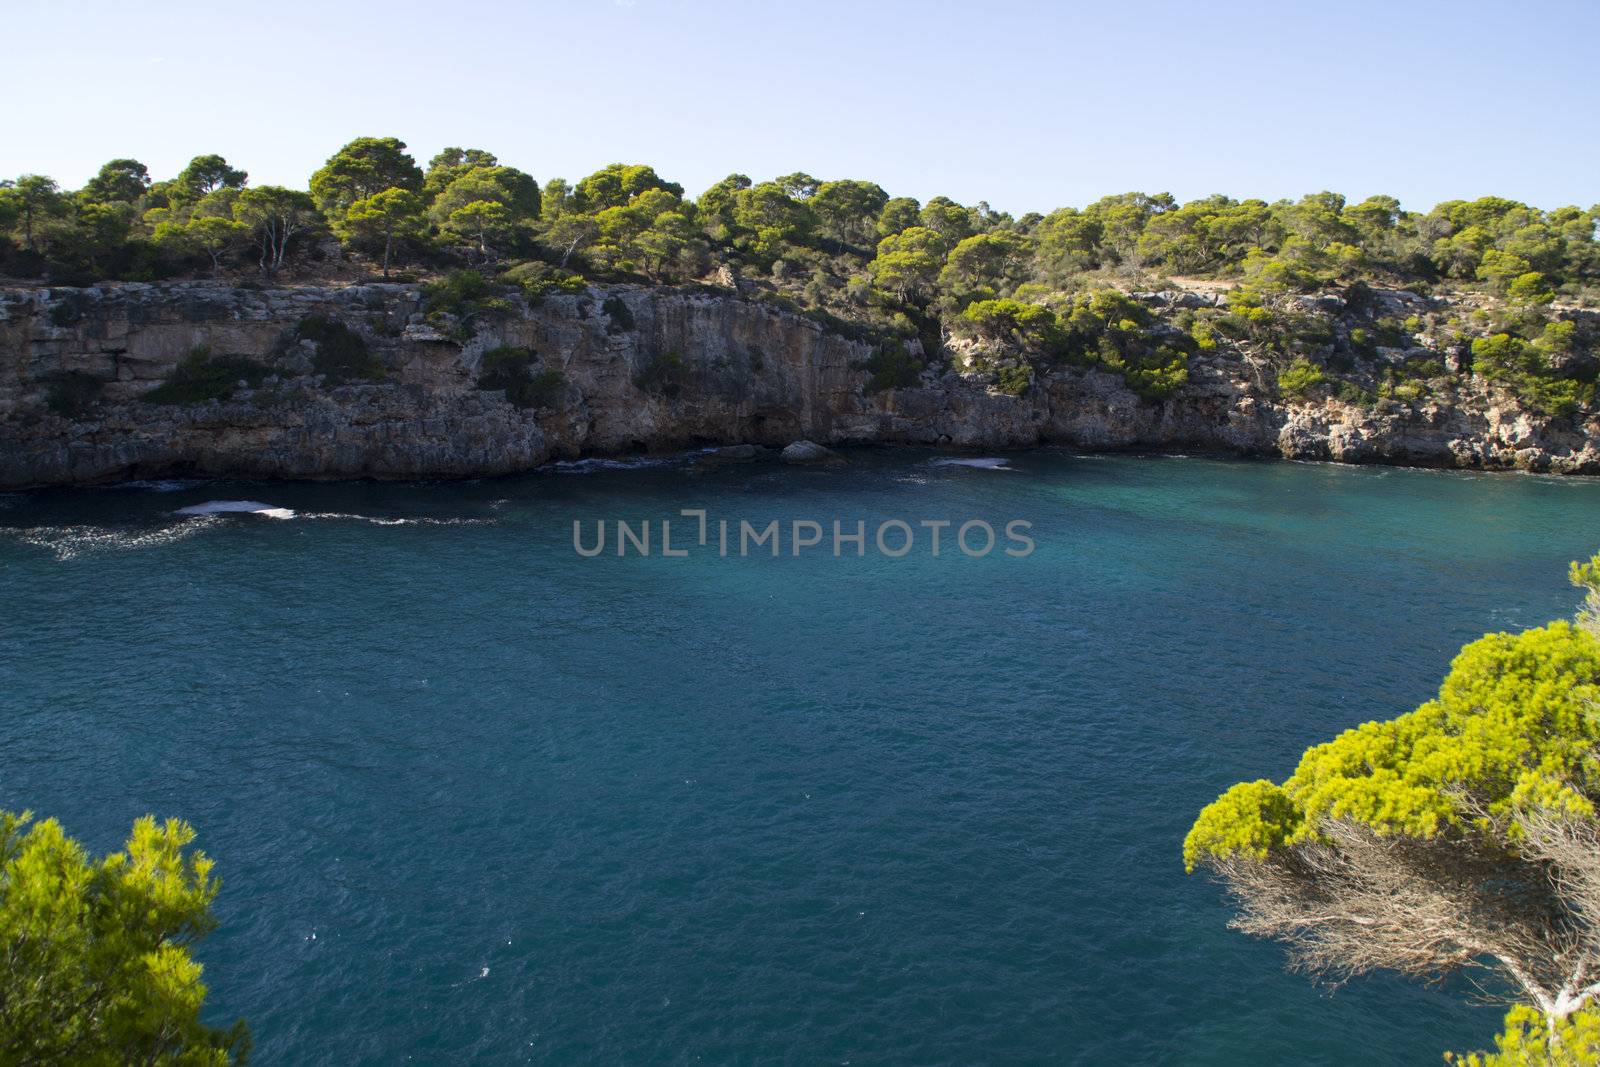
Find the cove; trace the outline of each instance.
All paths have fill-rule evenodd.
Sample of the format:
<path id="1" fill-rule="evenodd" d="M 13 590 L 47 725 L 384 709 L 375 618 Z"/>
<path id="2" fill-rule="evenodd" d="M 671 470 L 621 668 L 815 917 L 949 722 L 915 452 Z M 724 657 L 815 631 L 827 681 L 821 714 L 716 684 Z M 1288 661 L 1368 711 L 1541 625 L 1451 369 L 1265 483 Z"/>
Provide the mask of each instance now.
<path id="1" fill-rule="evenodd" d="M 1229 933 L 1219 888 L 1183 874 L 1178 845 L 1197 810 L 1235 780 L 1287 773 L 1306 745 L 1425 700 L 1464 640 L 1572 613 L 1564 565 L 1600 548 L 1600 482 L 1571 478 L 1036 452 L 989 464 L 952 464 L 931 453 L 862 451 L 837 469 L 594 464 L 462 484 L 169 483 L 0 495 L 0 806 L 54 814 L 91 849 L 110 850 L 145 811 L 190 819 L 223 878 L 218 932 L 202 945 L 213 1020 L 249 1019 L 260 1063 L 448 1061 L 1121 1062 L 1433 1062 L 1441 1049 L 1486 1045 L 1501 1013 L 1467 1004 L 1461 991 L 1364 978 L 1330 996 L 1282 968 L 1279 949 Z M 1028 519 L 1036 547 L 1026 558 L 833 553 L 578 557 L 571 524 L 673 518 L 685 507 L 758 523 Z"/>

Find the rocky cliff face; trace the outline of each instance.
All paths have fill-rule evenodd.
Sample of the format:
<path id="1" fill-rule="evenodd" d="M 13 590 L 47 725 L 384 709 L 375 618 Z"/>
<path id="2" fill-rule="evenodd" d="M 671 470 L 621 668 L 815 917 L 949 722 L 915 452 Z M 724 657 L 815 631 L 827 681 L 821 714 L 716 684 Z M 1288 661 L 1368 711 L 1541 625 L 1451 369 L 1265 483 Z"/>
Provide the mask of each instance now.
<path id="1" fill-rule="evenodd" d="M 910 388 L 866 392 L 873 347 L 802 316 L 728 293 L 619 287 L 547 298 L 533 307 L 515 298 L 475 321 L 471 334 L 425 318 L 418 287 L 374 284 L 336 289 L 250 289 L 209 282 L 95 288 L 0 290 L 0 487 L 70 484 L 177 473 L 298 478 L 393 478 L 472 476 L 525 470 L 554 458 L 748 442 L 779 446 L 800 437 L 827 443 L 891 442 L 990 448 L 1056 443 L 1085 448 L 1197 449 L 1348 461 L 1600 473 L 1600 417 L 1540 418 L 1471 377 L 1423 400 L 1356 407 L 1333 399 L 1289 400 L 1280 395 L 1272 375 L 1235 350 L 1193 359 L 1188 385 L 1161 403 L 1142 401 L 1113 373 L 1065 368 L 1045 374 L 1021 396 L 1006 395 L 967 372 L 960 344 Z M 512 402 L 504 389 L 484 388 L 485 354 L 503 346 L 529 349 L 544 389 L 537 404 Z M 203 354 L 247 370 L 215 396 L 149 397 L 154 388 L 181 378 Z M 309 330 L 307 322 L 341 324 L 363 356 L 359 374 L 329 370 L 326 331 Z"/>

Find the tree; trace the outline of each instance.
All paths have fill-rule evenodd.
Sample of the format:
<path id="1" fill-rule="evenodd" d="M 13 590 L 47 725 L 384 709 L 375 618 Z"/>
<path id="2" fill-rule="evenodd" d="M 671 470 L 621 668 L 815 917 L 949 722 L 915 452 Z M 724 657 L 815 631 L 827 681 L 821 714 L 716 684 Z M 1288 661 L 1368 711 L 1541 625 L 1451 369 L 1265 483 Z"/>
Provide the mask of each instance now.
<path id="1" fill-rule="evenodd" d="M 447 234 L 473 240 L 481 257 L 488 258 L 490 237 L 505 232 L 511 225 L 513 216 L 503 203 L 491 200 L 477 200 L 468 203 L 451 212 L 442 222 L 442 228 Z"/>
<path id="2" fill-rule="evenodd" d="M 539 216 L 541 195 L 538 185 L 532 177 L 514 168 L 490 165 L 474 167 L 461 172 L 439 193 L 432 206 L 434 217 L 441 222 L 458 209 L 476 201 L 491 201 L 503 205 L 512 219 L 531 222 Z"/>
<path id="3" fill-rule="evenodd" d="M 573 255 L 593 242 L 599 235 L 600 226 L 593 216 L 569 212 L 553 220 L 545 232 L 543 241 L 562 254 L 558 265 L 564 269 Z"/>
<path id="4" fill-rule="evenodd" d="M 422 190 L 423 175 L 412 157 L 405 152 L 405 143 L 393 137 L 361 137 L 350 142 L 329 158 L 324 166 L 312 175 L 310 183 L 311 195 L 317 207 L 333 222 L 356 201 L 370 197 L 392 187 L 414 193 Z"/>
<path id="5" fill-rule="evenodd" d="M 231 218 L 209 215 L 197 215 L 184 222 L 162 222 L 157 226 L 153 236 L 157 243 L 185 252 L 202 252 L 210 258 L 214 275 L 220 275 L 224 258 L 244 244 L 250 237 L 250 227 Z"/>
<path id="6" fill-rule="evenodd" d="M 947 243 L 943 236 L 928 228 L 914 226 L 899 233 L 885 238 L 879 243 L 877 255 L 869 267 L 877 284 L 896 293 L 901 301 L 924 295 L 932 289 L 945 262 Z"/>
<path id="7" fill-rule="evenodd" d="M 706 190 L 696 201 L 697 213 L 703 225 L 714 240 L 725 242 L 731 240 L 738 228 L 734 218 L 739 194 L 752 187 L 752 181 L 748 176 L 736 173 L 728 176 Z"/>
<path id="8" fill-rule="evenodd" d="M 430 160 L 422 188 L 423 199 L 428 202 L 432 201 L 455 179 L 468 171 L 478 167 L 491 167 L 499 165 L 497 157 L 486 150 L 449 147 L 437 154 Z"/>
<path id="9" fill-rule="evenodd" d="M 1035 232 L 1038 269 L 1047 280 L 1058 284 L 1071 275 L 1098 265 L 1098 253 L 1105 226 L 1099 219 L 1073 208 L 1061 208 L 1042 219 Z"/>
<path id="10" fill-rule="evenodd" d="M 919 218 L 920 225 L 941 234 L 950 245 L 954 245 L 975 233 L 977 228 L 970 210 L 947 197 L 935 196 L 921 210 Z"/>
<path id="11" fill-rule="evenodd" d="M 382 243 L 382 275 L 388 279 L 391 259 L 397 243 L 402 240 L 421 236 L 426 230 L 421 198 L 415 194 L 402 189 L 392 188 L 353 203 L 334 230 L 344 240 Z"/>
<path id="12" fill-rule="evenodd" d="M 0 1060 L 10 1063 L 205 1065 L 217 1067 L 245 1059 L 250 1042 L 242 1021 L 226 1032 L 208 1027 L 200 1019 L 206 988 L 189 949 L 216 926 L 209 910 L 219 888 L 209 858 L 190 849 L 195 831 L 179 820 L 138 819 L 123 851 L 95 860 L 52 819 L 30 824 L 30 813 L 0 812 L 0 941 L 7 965 L 0 969 Z"/>
<path id="13" fill-rule="evenodd" d="M 776 256 L 784 245 L 799 245 L 807 242 L 815 225 L 815 216 L 807 201 L 794 198 L 780 182 L 763 182 L 738 192 L 734 201 L 733 218 L 738 229 L 754 234 L 753 250 L 760 256 Z"/>
<path id="14" fill-rule="evenodd" d="M 10 201 L 23 232 L 24 244 L 29 251 L 37 251 L 36 240 L 41 225 L 47 220 L 60 217 L 66 213 L 68 205 L 56 182 L 48 177 L 30 174 L 19 177 L 10 188 L 3 190 L 6 199 Z"/>
<path id="15" fill-rule="evenodd" d="M 568 212 L 571 208 L 572 188 L 565 179 L 557 177 L 548 180 L 543 187 L 540 199 L 540 215 L 546 221 L 551 221 Z"/>
<path id="16" fill-rule="evenodd" d="M 774 183 L 784 190 L 785 194 L 794 200 L 806 200 L 815 195 L 822 183 L 814 177 L 804 172 L 797 172 L 774 179 Z"/>
<path id="17" fill-rule="evenodd" d="M 841 242 L 870 242 L 875 239 L 876 221 L 889 199 L 885 191 L 875 183 L 855 180 L 838 180 L 821 184 L 810 199 L 810 206 L 821 222 L 823 233 Z"/>
<path id="18" fill-rule="evenodd" d="M 209 194 L 222 189 L 243 189 L 249 177 L 245 171 L 231 167 L 223 156 L 216 154 L 194 156 L 177 177 L 170 182 L 161 184 L 161 189 L 174 204 L 182 205 L 200 200 Z"/>
<path id="19" fill-rule="evenodd" d="M 260 253 L 259 262 L 263 274 L 270 278 L 281 268 L 294 238 L 317 225 L 317 210 L 312 198 L 306 193 L 275 186 L 262 186 L 241 190 L 233 206 L 234 219 L 250 227 Z"/>
<path id="20" fill-rule="evenodd" d="M 961 241 L 951 250 L 939 278 L 941 287 L 958 295 L 983 290 L 995 291 L 1015 279 L 1011 276 L 1022 262 L 1028 242 L 1023 236 L 1005 230 L 991 233 L 976 234 Z"/>
<path id="21" fill-rule="evenodd" d="M 648 165 L 630 165 L 614 163 L 581 180 L 574 191 L 573 198 L 577 209 L 589 213 L 596 213 L 610 207 L 624 206 L 635 197 L 649 190 L 657 189 L 666 191 L 680 199 L 684 190 L 680 184 L 663 181 Z"/>
<path id="22" fill-rule="evenodd" d="M 1466 646 L 1455 659 L 1436 699 L 1388 722 L 1368 722 L 1306 752 L 1294 774 L 1280 785 L 1267 780 L 1237 784 L 1201 813 L 1183 844 L 1187 868 L 1207 867 L 1223 879 L 1240 909 L 1232 925 L 1247 933 L 1286 941 L 1296 966 L 1337 980 L 1383 968 L 1431 981 L 1465 968 L 1494 968 L 1541 1017 L 1549 1034 L 1600 998 L 1600 765 L 1594 750 L 1600 739 L 1600 642 L 1595 633 L 1600 597 L 1600 556 L 1573 568 L 1572 580 L 1588 590 L 1588 606 L 1576 625 L 1561 620 L 1517 635 L 1496 632 Z"/>
<path id="23" fill-rule="evenodd" d="M 1600 1012 L 1589 1009 L 1578 1011 L 1552 1027 L 1544 1015 L 1524 1006 L 1516 1006 L 1507 1013 L 1504 1031 L 1496 1039 L 1496 1051 L 1492 1053 L 1476 1053 L 1458 1056 L 1446 1052 L 1445 1061 L 1467 1067 L 1597 1067 L 1600 1063 Z"/>
<path id="24" fill-rule="evenodd" d="M 880 238 L 894 235 L 919 224 L 921 206 L 916 199 L 907 197 L 896 197 L 888 200 L 879 214 L 875 229 Z"/>
<path id="25" fill-rule="evenodd" d="M 85 201 L 96 203 L 137 201 L 148 189 L 150 182 L 147 168 L 137 160 L 127 159 L 116 159 L 104 164 L 95 176 L 80 191 L 80 197 Z"/>

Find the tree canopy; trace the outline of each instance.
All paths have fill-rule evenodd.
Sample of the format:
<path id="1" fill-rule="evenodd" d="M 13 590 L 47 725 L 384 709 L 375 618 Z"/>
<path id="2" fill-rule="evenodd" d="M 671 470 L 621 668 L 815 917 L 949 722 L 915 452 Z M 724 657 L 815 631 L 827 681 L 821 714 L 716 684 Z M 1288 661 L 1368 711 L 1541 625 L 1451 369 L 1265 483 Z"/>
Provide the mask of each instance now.
<path id="1" fill-rule="evenodd" d="M 1284 941 L 1296 966 L 1338 980 L 1384 968 L 1431 981 L 1465 968 L 1494 968 L 1518 991 L 1528 1011 L 1507 1021 L 1512 1030 L 1534 1028 L 1544 1037 L 1579 1026 L 1593 1039 L 1593 1023 L 1573 1019 L 1600 999 L 1600 726 L 1600 560 L 1573 566 L 1573 581 L 1587 590 L 1586 608 L 1576 623 L 1560 621 L 1516 634 L 1491 633 L 1460 651 L 1436 698 L 1393 720 L 1365 723 L 1307 751 L 1295 772 L 1281 783 L 1265 779 L 1235 785 L 1202 811 L 1183 844 L 1185 866 L 1210 869 L 1225 882 L 1240 909 L 1233 925 L 1248 933 Z"/>
<path id="2" fill-rule="evenodd" d="M 110 1067 L 131 1063 L 195 1067 L 243 1062 L 250 1042 L 242 1022 L 225 1031 L 206 1026 L 200 1018 L 206 991 L 200 967 L 189 949 L 215 927 L 209 910 L 218 890 L 211 860 L 191 848 L 195 831 L 180 821 L 137 820 L 123 850 L 95 860 L 52 819 L 32 823 L 30 815 L 0 812 L 0 941 L 7 963 L 0 971 L 0 1058 L 9 1063 L 66 1063 Z"/>
<path id="3" fill-rule="evenodd" d="M 794 171 L 761 181 L 735 172 L 694 197 L 646 163 L 612 163 L 582 178 L 537 177 L 482 147 L 446 147 L 421 168 L 398 137 L 364 135 L 341 147 L 309 179 L 309 191 L 250 186 L 247 173 L 216 153 L 196 155 L 177 175 L 153 181 L 138 159 L 115 158 L 75 192 L 33 173 L 0 182 L 0 275 L 61 285 L 256 271 L 266 276 L 358 278 L 364 270 L 415 281 L 467 267 L 534 294 L 587 282 L 714 283 L 869 331 L 892 345 L 917 341 L 929 353 L 955 338 L 993 338 L 993 315 L 972 306 L 1005 299 L 1045 309 L 1028 321 L 1071 317 L 1094 292 L 1228 288 L 1228 300 L 1188 310 L 1174 324 L 1141 316 L 1106 319 L 1092 344 L 1031 346 L 1028 370 L 1041 373 L 1065 351 L 1119 373 L 1150 399 L 1167 395 L 1186 380 L 1188 357 L 1229 345 L 1268 358 L 1286 394 L 1310 399 L 1327 393 L 1361 406 L 1416 400 L 1433 389 L 1478 379 L 1510 392 L 1535 413 L 1561 419 L 1593 408 L 1600 366 L 1594 329 L 1571 330 L 1570 308 L 1600 308 L 1600 206 L 1542 209 L 1502 197 L 1447 201 L 1420 213 L 1381 193 L 1356 202 L 1329 190 L 1278 201 L 1210 195 L 1182 203 L 1167 193 L 1130 192 L 1020 217 L 946 196 L 899 197 L 870 180 Z M 1363 286 L 1420 293 L 1466 291 L 1482 308 L 1445 318 L 1377 316 L 1372 324 L 1329 332 L 1295 305 L 1302 295 L 1336 290 L 1357 310 Z M 1424 356 L 1387 357 L 1374 373 L 1350 373 L 1354 362 L 1421 348 L 1455 352 L 1448 367 Z M 1132 337 L 1123 323 L 1167 336 Z"/>

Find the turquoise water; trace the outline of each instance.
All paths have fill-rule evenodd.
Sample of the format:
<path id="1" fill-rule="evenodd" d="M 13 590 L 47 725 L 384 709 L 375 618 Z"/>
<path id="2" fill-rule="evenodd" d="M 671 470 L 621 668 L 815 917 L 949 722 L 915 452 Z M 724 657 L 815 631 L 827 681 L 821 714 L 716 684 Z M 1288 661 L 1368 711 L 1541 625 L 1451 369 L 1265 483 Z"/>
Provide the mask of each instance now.
<path id="1" fill-rule="evenodd" d="M 1490 629 L 1525 627 L 1574 610 L 1564 564 L 1600 548 L 1600 482 L 1278 463 L 1026 454 L 999 470 L 937 464 L 919 452 L 864 452 L 845 470 L 584 467 L 472 484 L 354 485 L 186 484 L 0 496 L 0 805 L 52 814 L 95 849 L 110 849 L 143 812 L 190 819 L 223 877 L 219 932 L 202 946 L 215 1021 L 248 1017 L 261 1063 L 607 1062 L 966 1063 L 992 1062 L 1421 1063 L 1488 1041 L 1499 1011 L 1467 1005 L 1466 990 L 1363 978 L 1331 995 L 1283 969 L 1280 950 L 1229 932 L 1219 888 L 1182 873 L 1178 845 L 1195 811 L 1236 779 L 1284 775 L 1305 746 L 1360 720 L 1405 711 L 1430 694 L 1459 644 Z M 571 521 L 669 519 L 694 506 L 733 520 L 1029 519 L 1033 555 L 855 557 L 577 557 Z M 179 506 L 242 498 L 296 510 L 296 518 L 172 516 Z"/>

